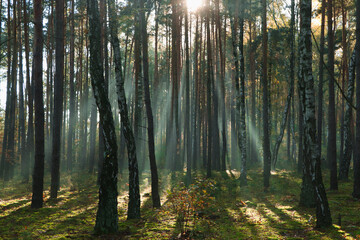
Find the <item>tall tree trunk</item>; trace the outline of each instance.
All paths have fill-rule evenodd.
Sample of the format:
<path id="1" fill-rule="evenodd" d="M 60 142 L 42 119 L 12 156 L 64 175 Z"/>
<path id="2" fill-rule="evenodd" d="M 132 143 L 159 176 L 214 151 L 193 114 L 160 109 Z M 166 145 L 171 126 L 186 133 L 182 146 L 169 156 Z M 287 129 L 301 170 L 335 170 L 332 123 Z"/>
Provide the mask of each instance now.
<path id="1" fill-rule="evenodd" d="M 345 90 L 345 83 L 348 82 L 349 76 L 347 61 L 348 61 L 347 37 L 346 22 L 347 24 L 347 13 L 346 6 L 344 0 L 341 1 L 342 24 L 342 53 L 343 51 L 341 64 L 342 66 L 342 73 L 341 71 L 342 79 L 342 88 L 344 92 Z M 341 110 L 340 115 L 341 113 L 340 119 L 341 123 L 340 124 L 340 156 L 339 163 L 343 162 L 344 160 L 343 149 L 344 151 L 344 125 L 345 103 L 345 99 L 341 97 Z"/>
<path id="2" fill-rule="evenodd" d="M 34 8 L 34 52 L 33 57 L 34 65 L 33 63 L 34 81 L 35 93 L 34 97 L 35 103 L 35 159 L 33 179 L 33 191 L 31 207 L 34 208 L 41 208 L 43 204 L 43 192 L 44 170 L 44 113 L 43 90 L 43 86 L 42 75 L 43 68 L 42 64 L 43 58 L 43 35 L 42 12 L 42 0 L 33 0 Z"/>
<path id="3" fill-rule="evenodd" d="M 360 151 L 359 147 L 360 145 L 360 128 L 358 127 L 356 129 L 355 149 L 354 164 L 354 187 L 352 195 L 355 198 L 360 198 Z M 360 30 L 360 0 L 356 0 L 356 43 L 355 47 L 356 55 L 356 83 L 355 81 L 356 86 L 359 86 L 360 86 Z M 357 125 L 355 126 L 360 126 L 360 88 L 358 87 L 356 89 L 356 108 L 357 106 L 356 115 L 356 124 Z"/>
<path id="4" fill-rule="evenodd" d="M 292 129 L 294 126 L 294 122 L 295 116 L 291 110 L 291 106 L 294 106 L 294 93 L 295 71 L 295 0 L 291 0 L 291 15 L 290 30 L 290 34 L 289 38 L 290 42 L 290 52 L 291 50 L 290 57 L 290 89 L 291 97 L 292 99 L 290 100 L 288 125 L 287 134 L 287 139 L 288 161 L 292 163 L 291 145 L 291 141 Z M 292 143 L 295 144 L 295 142 Z"/>
<path id="5" fill-rule="evenodd" d="M 304 116 L 304 167 L 306 171 L 310 172 L 312 184 L 315 191 L 316 199 L 316 216 L 317 220 L 316 227 L 329 227 L 332 225 L 332 221 L 330 211 L 324 186 L 322 181 L 321 164 L 318 145 L 317 146 L 316 131 L 315 103 L 314 80 L 312 74 L 312 57 L 311 28 L 311 0 L 301 0 L 301 7 L 300 40 L 299 46 L 300 52 L 300 72 L 301 76 L 300 80 L 304 87 L 301 92 L 303 96 Z"/>
<path id="6" fill-rule="evenodd" d="M 262 54 L 263 58 L 262 69 L 262 76 L 263 98 L 263 151 L 264 173 L 264 186 L 266 190 L 270 185 L 270 174 L 271 164 L 270 148 L 269 125 L 269 121 L 268 104 L 269 106 L 268 98 L 268 94 L 267 63 L 268 46 L 267 25 L 267 0 L 262 0 Z"/>
<path id="7" fill-rule="evenodd" d="M 57 0 L 56 3 L 56 44 L 56 69 L 54 83 L 54 102 L 53 129 L 53 147 L 52 152 L 51 175 L 51 198 L 56 199 L 57 195 L 60 185 L 60 167 L 61 133 L 62 122 L 63 104 L 63 92 L 64 70 L 64 0 Z"/>
<path id="8" fill-rule="evenodd" d="M 117 199 L 117 175 L 118 169 L 116 136 L 111 107 L 105 85 L 103 62 L 101 60 L 101 54 L 99 49 L 101 49 L 100 30 L 101 29 L 99 13 L 97 1 L 87 0 L 87 7 L 89 18 L 90 32 L 89 30 L 90 48 L 90 64 L 91 82 L 99 113 L 100 113 L 100 121 L 103 126 L 103 132 L 105 151 L 103 154 L 104 158 L 100 179 L 99 196 L 99 202 L 95 226 L 95 233 L 109 233 L 116 232 L 118 228 Z"/>
<path id="9" fill-rule="evenodd" d="M 108 0 L 110 25 L 111 43 L 113 47 L 114 53 L 114 61 L 116 77 L 116 81 L 118 98 L 118 102 L 122 123 L 124 127 L 124 136 L 126 140 L 129 162 L 129 194 L 128 215 L 128 219 L 140 218 L 140 199 L 139 182 L 138 165 L 136 155 L 136 149 L 134 136 L 131 128 L 131 124 L 129 120 L 128 110 L 126 101 L 124 85 L 124 80 L 122 76 L 121 68 L 120 47 L 119 41 L 117 37 L 117 28 L 118 30 L 116 19 L 115 3 L 114 0 Z"/>
<path id="10" fill-rule="evenodd" d="M 240 109 L 238 109 L 240 114 L 239 123 L 239 128 L 238 130 L 240 134 L 240 139 L 238 136 L 239 144 L 240 142 L 241 158 L 240 181 L 240 186 L 247 186 L 247 170 L 246 168 L 247 152 L 246 121 L 245 110 L 245 72 L 244 49 L 244 26 L 245 4 L 241 1 L 240 8 L 239 24 L 240 30 L 239 42 L 240 64 L 240 88 L 237 87 L 239 99 L 239 105 Z"/>
<path id="11" fill-rule="evenodd" d="M 326 0 L 322 0 L 321 13 L 321 26 L 320 45 L 320 49 L 319 70 L 319 76 L 318 97 L 318 114 L 317 118 L 318 138 L 319 150 L 320 158 L 321 160 L 322 150 L 321 152 L 322 146 L 322 135 L 323 129 L 322 131 L 323 119 L 323 89 L 324 67 L 324 56 L 325 34 L 325 16 Z"/>
<path id="12" fill-rule="evenodd" d="M 209 178 L 211 177 L 212 163 L 212 147 L 213 149 L 212 140 L 213 123 L 211 111 L 212 113 L 212 101 L 213 103 L 212 88 L 213 75 L 212 50 L 210 32 L 210 0 L 207 0 L 206 4 L 207 4 L 206 24 L 207 50 L 207 106 L 208 128 L 208 140 L 207 173 L 207 177 Z"/>
<path id="13" fill-rule="evenodd" d="M 141 26 L 143 61 L 143 74 L 145 99 L 145 103 L 148 125 L 147 129 L 148 133 L 148 141 L 149 155 L 151 175 L 151 187 L 152 193 L 153 207 L 158 208 L 161 206 L 160 202 L 158 180 L 158 175 L 156 161 L 155 153 L 154 132 L 154 126 L 150 95 L 149 71 L 148 54 L 148 44 L 147 23 L 145 17 L 145 10 L 142 10 L 140 13 Z M 140 0 L 140 8 L 144 9 L 145 5 L 144 0 Z"/>
<path id="14" fill-rule="evenodd" d="M 10 111 L 11 105 L 10 107 L 11 99 L 11 41 L 7 41 L 7 88 L 6 99 L 5 120 L 5 124 L 3 142 L 2 146 L 1 165 L 1 170 L 0 174 L 1 178 L 5 178 L 6 171 L 7 165 L 7 158 L 6 160 L 7 154 L 7 149 L 8 139 L 10 124 Z M 11 6 L 10 1 L 11 0 L 8 0 L 7 15 L 7 38 L 11 40 L 11 31 L 10 10 Z"/>
<path id="15" fill-rule="evenodd" d="M 254 163 L 258 162 L 257 145 L 256 147 L 257 140 L 255 136 L 256 136 L 256 68 L 255 57 L 257 46 L 256 41 L 255 43 L 256 35 L 256 24 L 252 22 L 255 20 L 251 19 L 249 22 L 249 45 L 250 43 L 249 52 L 250 75 L 251 89 L 251 120 L 249 128 L 250 129 L 249 133 L 250 145 L 250 151 L 249 153 L 251 161 Z M 252 11 L 252 1 L 250 0 L 250 11 Z"/>
<path id="16" fill-rule="evenodd" d="M 190 115 L 190 64 L 189 41 L 189 19 L 188 6 L 186 6 L 184 10 L 185 12 L 185 33 L 184 31 L 185 37 L 185 114 L 184 137 L 185 139 L 184 144 L 186 153 L 187 167 L 186 182 L 187 184 L 191 183 L 191 170 L 192 172 L 191 165 L 192 165 L 191 160 L 191 155 L 192 151 L 190 141 L 191 136 L 190 135 L 190 122 L 191 124 Z"/>
<path id="17" fill-rule="evenodd" d="M 338 190 L 337 171 L 336 138 L 336 122 L 335 101 L 334 78 L 335 77 L 334 72 L 334 53 L 335 55 L 334 46 L 333 21 L 333 9 L 332 0 L 328 0 L 327 10 L 328 26 L 328 57 L 329 79 L 329 93 L 328 126 L 328 138 L 327 155 L 330 171 L 330 190 Z"/>
<path id="18" fill-rule="evenodd" d="M 34 153 L 34 135 L 33 112 L 33 90 L 32 92 L 33 85 L 30 81 L 30 68 L 29 51 L 30 53 L 29 44 L 29 35 L 28 24 L 27 5 L 26 0 L 23 0 L 23 4 L 24 14 L 23 12 L 25 47 L 26 69 L 26 85 L 28 104 L 28 124 L 27 122 L 28 127 L 27 132 L 26 149 L 27 157 L 25 160 L 26 164 L 23 176 L 25 183 L 29 181 L 30 166 L 33 161 Z"/>
<path id="19" fill-rule="evenodd" d="M 71 0 L 71 4 L 70 23 L 70 70 L 69 68 L 70 74 L 70 90 L 69 113 L 69 127 L 68 131 L 67 154 L 67 170 L 71 172 L 72 171 L 73 159 L 74 154 L 73 151 L 73 147 L 74 143 L 73 143 L 75 136 L 75 129 L 74 131 L 75 125 L 75 117 L 76 119 L 75 112 L 75 90 L 74 75 L 75 75 L 74 71 L 75 65 L 74 67 L 75 57 L 75 22 L 74 18 L 75 10 L 75 5 L 74 0 Z"/>
<path id="20" fill-rule="evenodd" d="M 215 2 L 216 14 L 216 25 L 218 36 L 215 37 L 217 37 L 219 53 L 220 61 L 220 77 L 221 97 L 222 101 L 221 105 L 222 111 L 222 141 L 221 166 L 221 170 L 224 171 L 226 170 L 226 163 L 227 145 L 227 141 L 226 134 L 227 130 L 226 125 L 226 113 L 225 100 L 226 96 L 225 89 L 225 59 L 224 50 L 222 39 L 222 33 L 226 31 L 226 29 L 222 30 L 221 20 L 220 13 L 220 0 L 216 0 Z"/>
<path id="21" fill-rule="evenodd" d="M 24 86 L 23 63 L 23 47 L 21 21 L 21 9 L 22 3 L 20 0 L 18 3 L 18 14 L 19 18 L 18 23 L 19 48 L 19 137 L 20 139 L 19 144 L 19 148 L 21 160 L 21 176 L 24 177 L 24 174 L 26 170 L 27 165 L 26 142 L 26 138 L 25 117 L 24 94 Z"/>
<path id="22" fill-rule="evenodd" d="M 343 159 L 340 163 L 339 170 L 339 180 L 348 180 L 348 176 L 351 159 L 353 151 L 353 133 L 351 127 L 353 123 L 353 113 L 352 106 L 347 102 L 345 107 L 344 126 L 344 142 Z M 353 103 L 354 92 L 355 70 L 356 52 L 354 51 L 350 60 L 349 71 L 349 79 L 347 91 L 347 98 Z"/>
<path id="23" fill-rule="evenodd" d="M 13 3 L 13 14 L 12 29 L 13 35 L 12 42 L 13 40 L 12 49 L 12 55 L 13 53 L 11 68 L 11 87 L 10 92 L 11 96 L 10 101 L 9 124 L 9 130 L 7 142 L 7 146 L 6 150 L 8 153 L 8 157 L 5 163 L 5 171 L 4 180 L 6 181 L 12 178 L 13 176 L 15 161 L 15 141 L 16 119 L 16 113 L 17 91 L 17 69 L 18 57 L 17 34 L 17 25 L 16 0 Z"/>

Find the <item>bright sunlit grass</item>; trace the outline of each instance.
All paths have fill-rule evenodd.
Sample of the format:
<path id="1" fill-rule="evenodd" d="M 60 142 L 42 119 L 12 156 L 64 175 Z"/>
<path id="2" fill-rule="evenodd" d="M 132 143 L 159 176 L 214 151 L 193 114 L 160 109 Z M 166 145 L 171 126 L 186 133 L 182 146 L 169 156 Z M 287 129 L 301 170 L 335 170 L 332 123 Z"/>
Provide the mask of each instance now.
<path id="1" fill-rule="evenodd" d="M 186 3 L 189 11 L 191 12 L 195 12 L 204 5 L 204 0 L 186 0 Z"/>

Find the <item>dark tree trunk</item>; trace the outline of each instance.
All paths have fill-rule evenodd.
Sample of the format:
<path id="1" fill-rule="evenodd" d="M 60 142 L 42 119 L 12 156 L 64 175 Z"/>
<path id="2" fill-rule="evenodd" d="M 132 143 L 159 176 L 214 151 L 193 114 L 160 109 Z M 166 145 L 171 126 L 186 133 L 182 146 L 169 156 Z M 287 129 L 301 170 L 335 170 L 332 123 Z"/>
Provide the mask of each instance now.
<path id="1" fill-rule="evenodd" d="M 91 80 L 93 91 L 98 109 L 100 114 L 100 121 L 103 126 L 103 133 L 105 150 L 104 155 L 104 159 L 99 184 L 100 182 L 99 193 L 99 204 L 96 218 L 95 231 L 97 233 L 107 233 L 116 232 L 118 228 L 117 199 L 117 175 L 118 169 L 116 136 L 113 118 L 110 103 L 108 98 L 105 84 L 103 64 L 101 60 L 101 54 L 99 49 L 101 49 L 100 30 L 101 29 L 99 13 L 97 1 L 87 0 L 87 7 L 89 18 L 90 60 L 90 66 Z"/>
<path id="2" fill-rule="evenodd" d="M 160 202 L 158 180 L 158 175 L 156 161 L 155 153 L 154 132 L 154 126 L 150 95 L 149 71 L 148 54 L 148 44 L 147 23 L 145 17 L 145 10 L 142 10 L 140 13 L 141 24 L 143 61 L 143 72 L 144 72 L 143 76 L 144 84 L 145 104 L 148 124 L 147 130 L 148 132 L 148 143 L 150 164 L 151 174 L 151 185 L 152 193 L 153 207 L 158 208 L 161 206 Z M 144 9 L 144 0 L 140 0 L 140 8 Z"/>
<path id="3" fill-rule="evenodd" d="M 25 183 L 29 181 L 30 166 L 33 162 L 34 152 L 34 135 L 33 112 L 33 90 L 32 92 L 33 85 L 30 81 L 30 75 L 29 44 L 28 18 L 27 11 L 27 7 L 26 0 L 23 0 L 23 7 L 24 11 L 23 15 L 24 27 L 25 48 L 26 68 L 26 86 L 28 101 L 28 124 L 26 146 L 27 157 L 25 160 L 26 164 L 23 176 Z"/>
<path id="4" fill-rule="evenodd" d="M 188 8 L 186 7 L 184 11 L 185 11 L 185 33 L 184 31 L 185 37 L 185 82 L 185 124 L 184 128 L 185 146 L 187 165 L 186 178 L 186 183 L 190 185 L 192 179 L 191 174 L 192 169 L 191 168 L 192 163 L 191 159 L 191 155 L 192 151 L 190 141 L 191 136 L 190 135 L 190 95 L 190 64 L 189 41 L 189 19 Z"/>
<path id="5" fill-rule="evenodd" d="M 53 129 L 53 141 L 52 139 L 53 146 L 52 153 L 51 176 L 51 198 L 57 199 L 57 192 L 60 186 L 60 161 L 61 139 L 62 116 L 63 110 L 63 92 L 64 70 L 64 0 L 56 0 L 56 28 L 55 32 L 56 38 L 56 69 L 54 83 L 54 102 Z"/>
<path id="6" fill-rule="evenodd" d="M 238 136 L 239 144 L 240 142 L 241 157 L 240 180 L 240 186 L 247 186 L 247 169 L 246 165 L 247 153 L 246 121 L 245 110 L 245 72 L 244 49 L 244 24 L 245 4 L 241 1 L 240 8 L 239 24 L 240 30 L 239 42 L 240 64 L 240 88 L 236 87 L 238 91 L 238 96 L 240 97 L 239 102 L 238 110 L 240 114 L 239 124 L 239 128 L 238 130 L 240 134 L 240 139 Z"/>
<path id="7" fill-rule="evenodd" d="M 257 139 L 255 138 L 256 134 L 256 66 L 255 57 L 256 53 L 257 45 L 254 41 L 255 38 L 256 40 L 256 24 L 252 22 L 254 21 L 250 19 L 249 24 L 249 45 L 250 43 L 249 52 L 250 75 L 251 89 L 251 122 L 249 127 L 250 151 L 249 153 L 252 164 L 258 162 L 258 156 L 256 146 Z M 252 3 L 250 0 L 250 12 L 252 9 Z"/>
<path id="8" fill-rule="evenodd" d="M 43 68 L 42 64 L 43 58 L 43 35 L 42 12 L 42 0 L 33 0 L 34 8 L 34 52 L 33 59 L 34 63 L 33 65 L 34 79 L 35 96 L 34 94 L 35 106 L 35 160 L 33 178 L 33 191 L 31 207 L 34 208 L 41 208 L 43 204 L 43 192 L 44 170 L 44 113 L 43 90 L 42 72 Z"/>
<path id="9" fill-rule="evenodd" d="M 75 134 L 74 126 L 75 124 L 75 90 L 74 75 L 75 75 L 74 71 L 75 65 L 74 67 L 75 57 L 75 30 L 74 32 L 75 26 L 75 22 L 74 18 L 75 10 L 75 5 L 74 0 L 71 0 L 70 26 L 70 70 L 69 68 L 70 74 L 70 90 L 69 113 L 69 127 L 68 131 L 67 154 L 67 170 L 71 172 L 72 171 L 73 159 L 74 156 L 73 149 Z"/>
<path id="10" fill-rule="evenodd" d="M 335 55 L 334 46 L 333 21 L 333 9 L 332 0 L 328 0 L 327 10 L 328 26 L 328 57 L 329 79 L 329 103 L 328 108 L 329 106 L 328 113 L 328 137 L 327 156 L 330 169 L 330 190 L 338 190 L 337 171 L 336 138 L 336 122 L 335 101 L 334 78 L 335 77 L 334 72 L 334 53 Z"/>
<path id="11" fill-rule="evenodd" d="M 16 0 L 13 3 L 13 14 L 12 29 L 13 35 L 12 42 L 13 40 L 12 49 L 12 55 L 13 53 L 11 68 L 11 87 L 10 92 L 11 96 L 10 101 L 9 124 L 9 128 L 6 152 L 7 150 L 7 159 L 5 163 L 5 170 L 4 179 L 5 181 L 9 180 L 13 177 L 15 161 L 15 140 L 16 122 L 17 88 L 17 71 L 18 55 L 17 32 L 17 25 Z"/>
<path id="12" fill-rule="evenodd" d="M 360 128 L 358 127 L 356 129 L 355 149 L 354 164 L 354 189 L 352 195 L 355 198 L 360 198 L 360 146 Z M 355 47 L 356 55 L 356 86 L 360 86 L 360 30 L 360 0 L 356 0 L 356 43 Z M 357 106 L 356 115 L 356 124 L 357 125 L 355 126 L 360 126 L 360 87 L 356 87 L 356 108 Z"/>
<path id="13" fill-rule="evenodd" d="M 267 25 L 267 0 L 262 0 L 262 52 L 263 57 L 262 61 L 262 76 L 263 98 L 263 147 L 264 177 L 264 186 L 266 190 L 270 185 L 271 156 L 270 149 L 269 125 L 269 115 L 268 110 L 269 103 L 268 98 L 268 94 L 267 63 L 268 46 Z"/>
<path id="14" fill-rule="evenodd" d="M 209 178 L 211 177 L 212 163 L 212 147 L 213 149 L 212 140 L 212 133 L 213 129 L 212 121 L 213 123 L 211 111 L 212 113 L 212 85 L 213 77 L 212 52 L 211 40 L 210 31 L 210 0 L 206 1 L 207 7 L 206 21 L 207 53 L 207 106 L 208 128 L 208 144 L 207 148 L 208 152 L 207 161 L 207 177 Z"/>
<path id="15" fill-rule="evenodd" d="M 340 163 L 339 170 L 339 180 L 348 180 L 348 176 L 351 159 L 353 151 L 353 133 L 351 127 L 353 123 L 353 110 L 351 105 L 346 101 L 345 111 L 344 122 L 344 142 L 343 159 Z M 349 71 L 349 79 L 347 91 L 347 97 L 349 101 L 353 102 L 354 92 L 355 70 L 356 52 L 354 51 L 350 60 Z"/>
<path id="16" fill-rule="evenodd" d="M 21 175 L 23 178 L 27 167 L 27 155 L 25 149 L 26 151 L 26 138 L 25 117 L 24 94 L 24 87 L 23 64 L 23 52 L 21 24 L 21 6 L 22 4 L 20 0 L 18 3 L 18 13 L 19 19 L 18 24 L 19 46 L 19 138 L 20 140 L 18 144 L 19 144 L 19 151 L 21 158 Z"/>
<path id="17" fill-rule="evenodd" d="M 136 155 L 136 150 L 135 141 L 133 133 L 129 119 L 128 111 L 125 94 L 124 84 L 124 80 L 122 76 L 121 64 L 120 51 L 120 45 L 119 41 L 117 37 L 117 28 L 118 30 L 116 19 L 115 3 L 114 0 L 108 0 L 109 4 L 110 29 L 111 39 L 111 43 L 113 47 L 114 53 L 114 61 L 116 77 L 117 92 L 118 98 L 118 102 L 122 123 L 124 127 L 124 136 L 126 140 L 128 153 L 129 163 L 129 194 L 128 215 L 128 219 L 133 219 L 140 218 L 140 201 L 139 182 L 138 165 Z"/>
<path id="18" fill-rule="evenodd" d="M 342 53 L 343 51 L 341 63 L 342 69 L 341 75 L 342 79 L 342 88 L 345 93 L 345 83 L 349 81 L 348 62 L 347 64 L 348 58 L 347 36 L 346 23 L 347 25 L 347 14 L 346 5 L 344 1 L 344 0 L 341 1 L 342 24 Z M 340 122 L 341 120 L 340 127 L 340 156 L 339 161 L 340 165 L 344 160 L 344 125 L 345 103 L 345 99 L 341 97 Z M 339 167 L 339 178 L 340 176 L 340 166 Z"/>
<path id="19" fill-rule="evenodd" d="M 89 173 L 93 173 L 94 171 L 95 161 L 95 157 L 96 139 L 97 121 L 97 112 L 96 105 L 93 99 L 91 99 L 91 104 L 92 102 L 91 108 L 90 127 L 90 142 L 89 161 Z"/>
<path id="20" fill-rule="evenodd" d="M 7 41 L 7 85 L 6 100 L 5 117 L 5 121 L 4 134 L 2 147 L 1 164 L 0 178 L 5 178 L 6 171 L 7 165 L 6 167 L 7 158 L 6 160 L 7 150 L 8 137 L 10 125 L 9 120 L 10 122 L 10 115 L 11 91 L 11 41 Z M 10 4 L 10 0 L 8 0 L 7 17 L 7 30 L 8 28 L 7 34 L 7 38 L 11 40 L 11 31 L 10 10 L 11 6 Z"/>
<path id="21" fill-rule="evenodd" d="M 319 70 L 319 76 L 318 97 L 318 114 L 317 119 L 318 137 L 318 141 L 320 158 L 321 160 L 322 150 L 321 152 L 322 146 L 322 135 L 323 129 L 322 131 L 323 119 L 323 89 L 324 67 L 324 56 L 325 34 L 325 16 L 326 0 L 322 0 L 321 13 L 321 26 L 320 45 L 320 49 Z"/>

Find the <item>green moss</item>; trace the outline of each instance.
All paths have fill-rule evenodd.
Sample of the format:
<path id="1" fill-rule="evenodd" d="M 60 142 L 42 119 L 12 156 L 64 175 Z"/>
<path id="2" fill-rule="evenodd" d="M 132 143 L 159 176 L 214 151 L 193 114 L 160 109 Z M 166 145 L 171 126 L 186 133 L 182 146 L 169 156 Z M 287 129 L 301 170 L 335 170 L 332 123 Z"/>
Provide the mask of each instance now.
<path id="1" fill-rule="evenodd" d="M 194 239 L 343 239 L 355 239 L 360 233 L 360 219 L 358 214 L 360 203 L 351 197 L 352 181 L 339 183 L 339 192 L 328 191 L 328 196 L 334 224 L 330 229 L 315 229 L 315 209 L 298 207 L 301 181 L 300 175 L 289 171 L 278 171 L 271 176 L 271 186 L 266 194 L 262 189 L 262 170 L 249 170 L 248 186 L 240 188 L 238 180 L 238 173 L 233 171 L 233 176 L 229 176 L 222 173 L 214 172 L 214 187 L 210 195 L 214 204 L 204 209 L 202 215 L 190 219 L 183 237 Z M 141 187 L 142 205 L 142 219 L 126 221 L 127 193 L 126 177 L 119 179 L 119 233 L 106 236 L 93 236 L 93 229 L 95 222 L 98 198 L 98 189 L 96 185 L 96 176 L 82 173 L 62 176 L 61 190 L 57 201 L 48 199 L 48 187 L 45 192 L 45 207 L 36 211 L 30 208 L 31 197 L 29 184 L 19 184 L 19 179 L 5 184 L 0 194 L 0 239 L 123 239 L 166 239 L 177 238 L 180 233 L 177 223 L 177 216 L 171 210 L 171 206 L 166 200 L 166 196 L 171 189 L 175 190 L 184 180 L 184 174 L 179 173 L 171 174 L 161 173 L 162 201 L 163 205 L 160 210 L 152 208 L 149 183 L 144 180 Z M 204 172 L 196 172 L 192 175 L 199 180 L 204 179 Z M 45 186 L 49 186 L 48 176 L 45 180 Z M 144 179 L 149 178 L 149 173 L 145 173 Z M 329 179 L 326 171 L 323 179 Z M 341 217 L 341 227 L 338 224 Z"/>

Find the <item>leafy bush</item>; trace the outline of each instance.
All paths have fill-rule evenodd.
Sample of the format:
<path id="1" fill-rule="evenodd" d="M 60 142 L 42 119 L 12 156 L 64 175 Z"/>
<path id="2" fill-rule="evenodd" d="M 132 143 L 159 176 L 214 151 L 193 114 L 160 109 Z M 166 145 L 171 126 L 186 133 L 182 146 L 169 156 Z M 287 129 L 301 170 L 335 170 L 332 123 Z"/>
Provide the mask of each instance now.
<path id="1" fill-rule="evenodd" d="M 216 181 L 209 179 L 198 179 L 187 188 L 185 186 L 183 182 L 179 186 L 168 192 L 167 199 L 171 207 L 170 211 L 177 215 L 177 223 L 182 235 L 188 231 L 189 226 L 189 222 L 206 216 L 206 215 L 213 205 L 215 200 L 214 195 L 216 188 Z"/>

